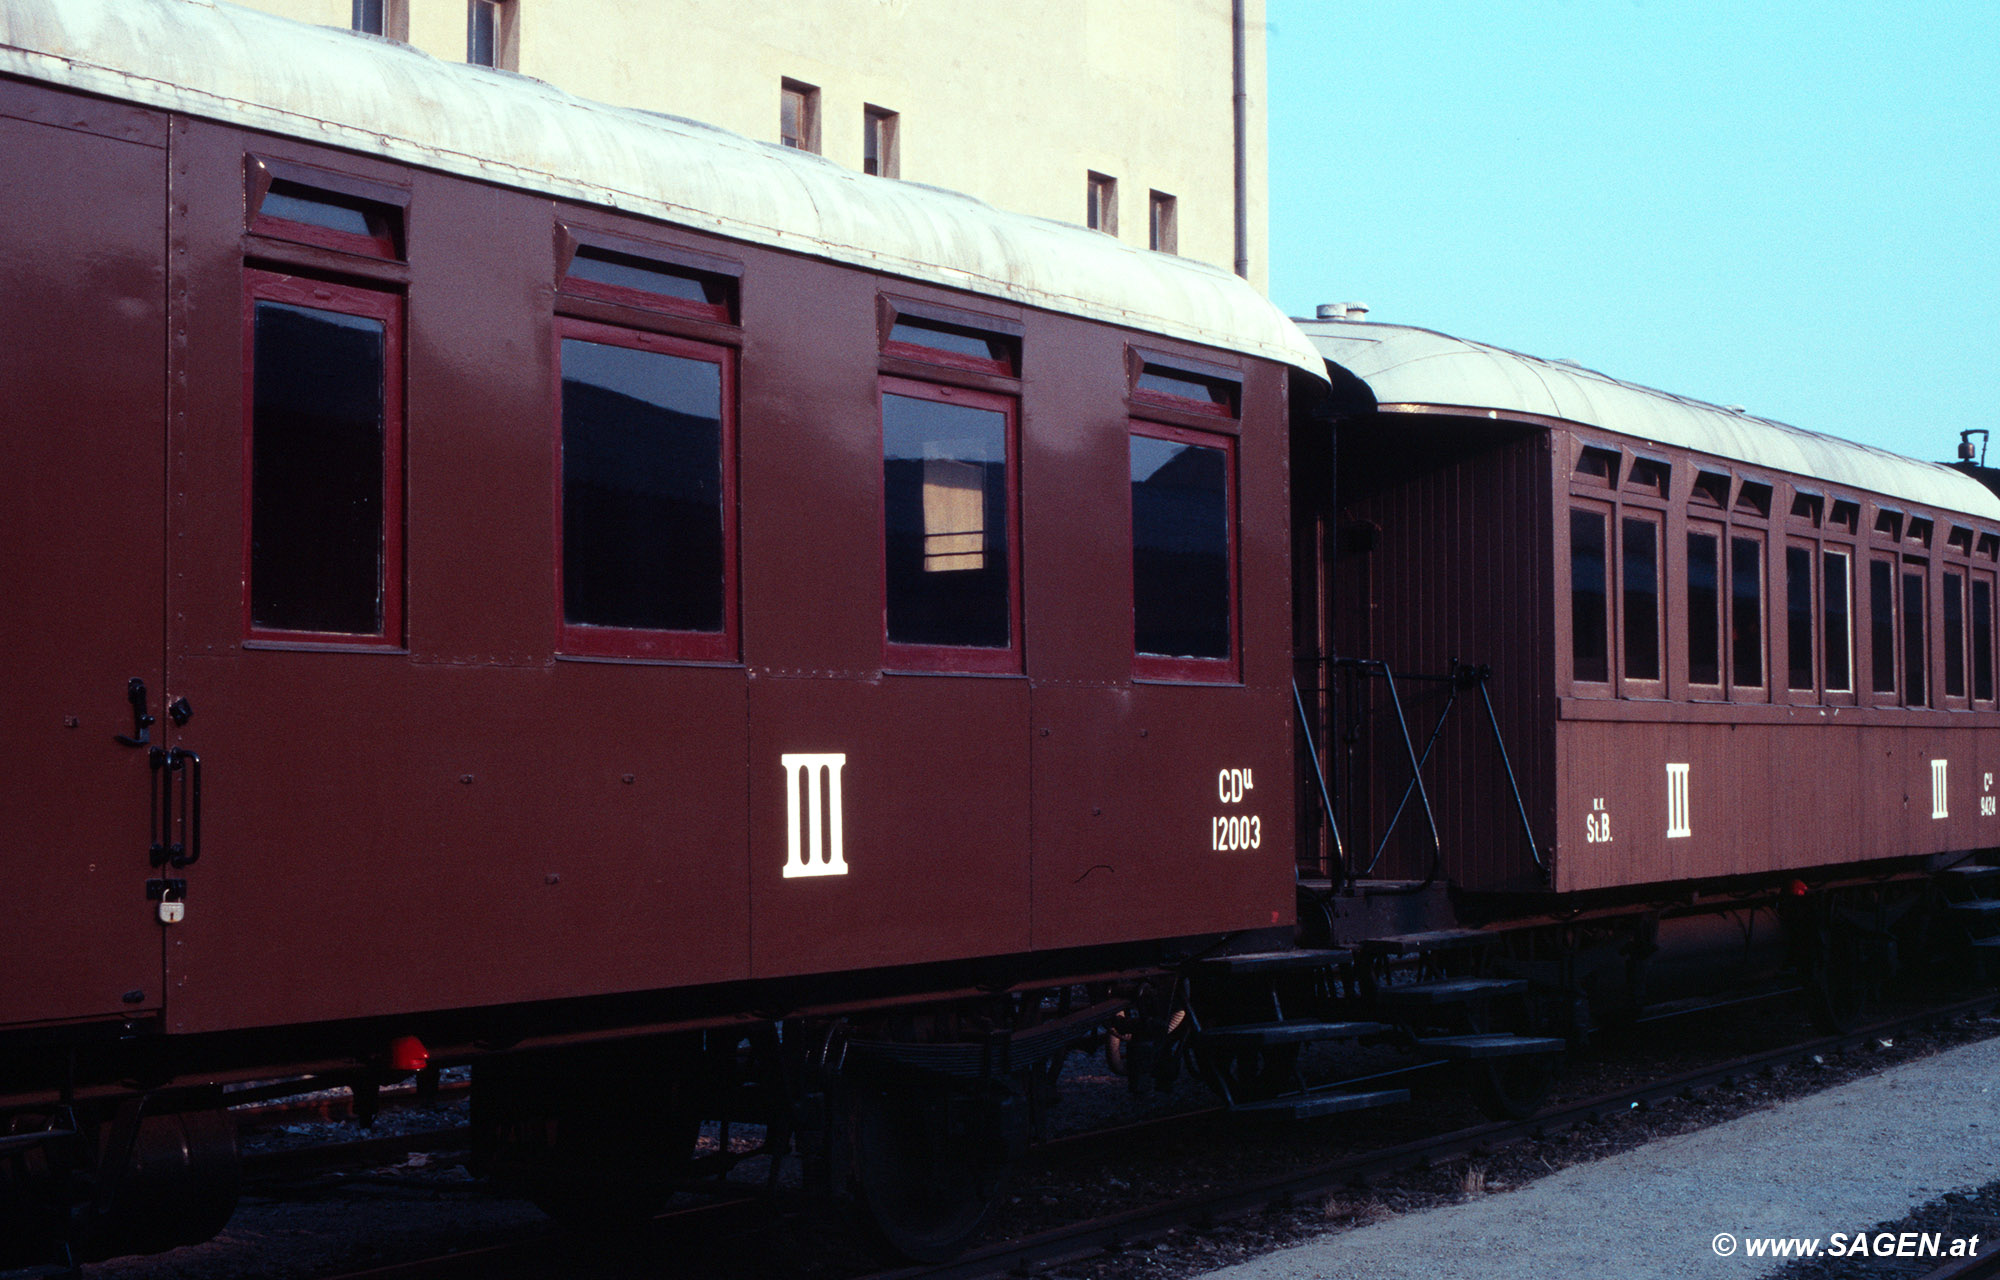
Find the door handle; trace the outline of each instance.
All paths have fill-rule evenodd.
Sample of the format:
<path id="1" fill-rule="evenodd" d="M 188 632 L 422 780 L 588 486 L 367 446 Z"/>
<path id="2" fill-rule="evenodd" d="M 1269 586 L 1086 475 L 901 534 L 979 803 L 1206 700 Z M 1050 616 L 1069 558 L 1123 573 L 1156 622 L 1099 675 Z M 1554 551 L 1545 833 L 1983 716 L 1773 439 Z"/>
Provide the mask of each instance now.
<path id="1" fill-rule="evenodd" d="M 132 709 L 134 720 L 134 731 L 132 735 L 115 734 L 114 739 L 121 744 L 131 747 L 147 746 L 150 741 L 150 726 L 155 723 L 155 718 L 147 710 L 148 693 L 145 682 L 136 676 L 128 680 L 127 697 Z"/>

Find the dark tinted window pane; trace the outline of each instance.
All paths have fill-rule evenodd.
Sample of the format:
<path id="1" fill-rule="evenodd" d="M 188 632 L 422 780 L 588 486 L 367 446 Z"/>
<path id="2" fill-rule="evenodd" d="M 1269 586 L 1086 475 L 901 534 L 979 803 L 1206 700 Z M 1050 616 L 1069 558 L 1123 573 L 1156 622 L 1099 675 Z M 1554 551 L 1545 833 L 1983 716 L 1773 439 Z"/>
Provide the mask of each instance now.
<path id="1" fill-rule="evenodd" d="M 569 277 L 710 305 L 721 305 L 728 302 L 730 291 L 728 281 L 692 271 L 677 271 L 665 265 L 626 255 L 586 247 L 578 249 L 568 270 Z"/>
<path id="2" fill-rule="evenodd" d="M 1811 548 L 1788 546 L 1786 550 L 1787 626 L 1787 652 L 1788 688 L 1794 690 L 1811 690 L 1814 686 L 1813 658 L 1815 645 L 1812 630 L 1814 618 L 1812 571 L 1813 557 Z"/>
<path id="3" fill-rule="evenodd" d="M 1894 692 L 1896 688 L 1894 567 L 1889 561 L 1870 561 L 1871 613 L 1870 624 L 1872 689 L 1877 692 Z"/>
<path id="4" fill-rule="evenodd" d="M 576 339 L 562 341 L 564 618 L 570 623 L 638 629 L 717 632 L 724 626 L 724 557 L 721 433 L 721 367 L 713 362 Z"/>
<path id="5" fill-rule="evenodd" d="M 1926 701 L 1926 687 L 1927 651 L 1925 639 L 1926 604 L 1924 576 L 1920 573 L 1905 573 L 1902 580 L 1903 664 L 1905 701 L 1910 705 L 1923 705 Z"/>
<path id="6" fill-rule="evenodd" d="M 1140 390 L 1201 402 L 1234 411 L 1239 385 L 1229 380 L 1204 376 L 1148 363 L 1143 364 L 1137 385 Z"/>
<path id="7" fill-rule="evenodd" d="M 1574 509 L 1571 514 L 1572 588 L 1572 613 L 1574 677 L 1577 681 L 1609 682 L 1606 520 L 1602 514 Z"/>
<path id="8" fill-rule="evenodd" d="M 887 639 L 898 644 L 1004 648 L 1011 644 L 1007 520 L 1007 417 L 1000 411 L 901 395 L 883 394 Z"/>
<path id="9" fill-rule="evenodd" d="M 1688 596 L 1689 683 L 1719 686 L 1721 682 L 1720 593 L 1719 537 L 1711 534 L 1689 533 L 1687 554 Z"/>
<path id="10" fill-rule="evenodd" d="M 1008 335 L 990 333 L 954 325 L 899 315 L 888 338 L 890 342 L 912 345 L 1012 367 L 1014 362 L 1015 339 Z"/>
<path id="11" fill-rule="evenodd" d="M 1135 647 L 1138 654 L 1176 657 L 1227 658 L 1230 652 L 1229 532 L 1227 510 L 1227 457 L 1224 450 L 1135 435 L 1130 440 L 1133 528 Z"/>
<path id="12" fill-rule="evenodd" d="M 383 558 L 385 325 L 379 320 L 261 300 L 254 308 L 251 533 L 251 619 L 257 629 L 380 636 L 383 626 Z"/>
<path id="13" fill-rule="evenodd" d="M 1943 614 L 1945 661 L 1945 691 L 1948 697 L 1961 697 L 1965 695 L 1964 595 L 1962 574 L 1946 573 L 1943 578 L 1944 593 Z"/>
<path id="14" fill-rule="evenodd" d="M 1629 679 L 1656 680 L 1660 678 L 1658 611 L 1658 526 L 1649 520 L 1626 518 L 1622 523 L 1624 670 Z"/>
<path id="15" fill-rule="evenodd" d="M 1823 601 L 1825 686 L 1827 690 L 1844 692 L 1851 690 L 1851 627 L 1849 593 L 1849 559 L 1845 554 L 1826 553 L 1823 558 Z"/>
<path id="16" fill-rule="evenodd" d="M 1980 700 L 1992 700 L 1994 696 L 1993 593 L 1990 581 L 1976 578 L 1972 585 L 1972 649 L 1974 698 Z"/>
<path id="17" fill-rule="evenodd" d="M 378 240 L 390 235 L 391 215 L 373 203 L 345 197 L 281 179 L 275 179 L 259 208 L 260 216 L 282 219 Z"/>
<path id="18" fill-rule="evenodd" d="M 1761 687 L 1764 682 L 1762 666 L 1763 643 L 1762 608 L 1762 545 L 1754 539 L 1731 538 L 1731 641 L 1733 686 L 1745 688 Z"/>

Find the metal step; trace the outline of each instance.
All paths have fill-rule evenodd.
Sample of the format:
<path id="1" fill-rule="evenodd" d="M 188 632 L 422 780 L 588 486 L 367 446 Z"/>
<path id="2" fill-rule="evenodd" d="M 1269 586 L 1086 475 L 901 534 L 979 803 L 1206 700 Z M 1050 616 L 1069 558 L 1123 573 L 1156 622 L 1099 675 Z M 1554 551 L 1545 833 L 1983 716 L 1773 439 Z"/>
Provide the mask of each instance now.
<path id="1" fill-rule="evenodd" d="M 1289 1096 L 1238 1105 L 1231 1108 L 1232 1114 L 1245 1114 L 1265 1118 L 1298 1120 L 1361 1110 L 1407 1102 L 1410 1096 L 1408 1089 L 1390 1089 L 1376 1091 L 1351 1093 L 1331 1092 Z"/>
<path id="2" fill-rule="evenodd" d="M 2000 899 L 1975 899 L 1944 904 L 1948 910 L 1969 914 L 1984 915 L 2000 912 Z"/>
<path id="3" fill-rule="evenodd" d="M 1434 1006 L 1468 1002 L 1524 993 L 1530 984 L 1524 979 L 1456 978 L 1380 987 L 1373 994 L 1379 1003 Z"/>
<path id="4" fill-rule="evenodd" d="M 1358 948 L 1365 954 L 1371 956 L 1418 954 L 1490 945 L 1499 936 L 1483 930 L 1449 929 L 1373 938 L 1362 941 Z"/>
<path id="5" fill-rule="evenodd" d="M 1194 1038 L 1199 1044 L 1223 1047 L 1238 1046 L 1243 1047 L 1309 1043 L 1357 1038 L 1391 1031 L 1389 1025 L 1367 1021 L 1301 1021 L 1230 1025 L 1204 1029 Z"/>
<path id="6" fill-rule="evenodd" d="M 1352 960 L 1352 952 L 1336 949 L 1288 949 L 1288 950 L 1212 956 L 1192 961 L 1188 967 L 1196 976 L 1231 977 L 1337 967 Z"/>
<path id="7" fill-rule="evenodd" d="M 1962 881 L 1982 879 L 2000 875 L 2000 866 L 1961 863 L 1953 866 L 1941 869 L 1937 874 L 1942 877 L 1951 877 Z"/>
<path id="8" fill-rule="evenodd" d="M 2000 950 L 2000 936 L 1995 936 L 1972 940 L 1970 944 L 1974 948 L 1990 950 Z"/>
<path id="9" fill-rule="evenodd" d="M 1567 1042 L 1560 1038 L 1523 1036 L 1507 1034 L 1479 1034 L 1472 1035 L 1418 1038 L 1418 1049 L 1454 1060 L 1477 1060 L 1521 1056 L 1558 1054 L 1567 1051 Z"/>

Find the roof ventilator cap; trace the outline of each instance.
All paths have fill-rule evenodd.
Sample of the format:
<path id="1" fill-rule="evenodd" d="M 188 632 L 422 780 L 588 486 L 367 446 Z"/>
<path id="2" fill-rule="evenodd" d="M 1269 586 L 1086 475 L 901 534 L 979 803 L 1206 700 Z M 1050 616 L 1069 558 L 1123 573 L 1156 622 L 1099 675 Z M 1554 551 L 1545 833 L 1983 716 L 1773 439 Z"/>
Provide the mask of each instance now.
<path id="1" fill-rule="evenodd" d="M 1370 308 L 1366 303 L 1358 302 L 1319 304 L 1316 308 L 1316 319 L 1323 320 L 1352 321 L 1357 322 L 1365 320 Z"/>

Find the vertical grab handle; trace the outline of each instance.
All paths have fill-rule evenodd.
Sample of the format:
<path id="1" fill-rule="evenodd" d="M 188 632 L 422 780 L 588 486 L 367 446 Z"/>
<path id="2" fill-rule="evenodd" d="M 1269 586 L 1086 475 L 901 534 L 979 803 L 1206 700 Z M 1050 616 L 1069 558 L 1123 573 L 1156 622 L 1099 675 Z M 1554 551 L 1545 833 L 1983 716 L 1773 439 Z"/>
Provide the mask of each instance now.
<path id="1" fill-rule="evenodd" d="M 154 867 L 168 866 L 181 868 L 194 864 L 201 855 L 202 770 L 199 754 L 187 748 L 153 748 L 149 754 L 154 777 L 153 838 L 149 857 Z M 180 786 L 175 786 L 175 774 L 180 775 Z M 179 795 L 178 812 L 175 804 L 176 790 Z"/>

